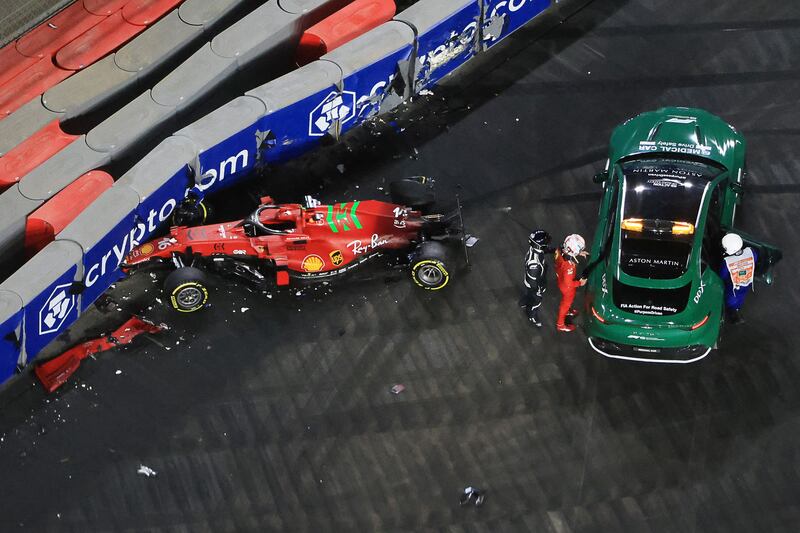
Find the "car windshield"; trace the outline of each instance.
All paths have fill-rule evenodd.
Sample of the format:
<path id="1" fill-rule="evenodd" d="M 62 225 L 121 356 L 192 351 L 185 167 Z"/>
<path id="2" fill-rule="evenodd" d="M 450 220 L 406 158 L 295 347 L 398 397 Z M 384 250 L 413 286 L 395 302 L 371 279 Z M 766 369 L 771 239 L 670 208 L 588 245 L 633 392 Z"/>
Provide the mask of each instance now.
<path id="1" fill-rule="evenodd" d="M 621 164 L 624 180 L 623 201 L 621 222 L 620 265 L 622 271 L 631 276 L 653 279 L 674 279 L 686 272 L 691 252 L 694 234 L 704 194 L 710 182 L 722 172 L 721 168 L 697 161 L 671 158 L 630 160 Z"/>

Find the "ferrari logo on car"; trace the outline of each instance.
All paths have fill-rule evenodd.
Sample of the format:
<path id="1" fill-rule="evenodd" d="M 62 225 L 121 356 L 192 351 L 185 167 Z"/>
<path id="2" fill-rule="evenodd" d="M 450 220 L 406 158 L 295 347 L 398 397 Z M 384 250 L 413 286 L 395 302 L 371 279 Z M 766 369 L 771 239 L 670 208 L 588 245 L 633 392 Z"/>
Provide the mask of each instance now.
<path id="1" fill-rule="evenodd" d="M 333 265 L 338 266 L 342 264 L 344 260 L 342 252 L 339 250 L 334 250 L 336 251 L 332 251 L 329 255 Z"/>
<path id="2" fill-rule="evenodd" d="M 325 264 L 321 257 L 317 255 L 313 254 L 305 257 L 302 262 L 301 267 L 305 272 L 317 272 L 323 269 Z"/>

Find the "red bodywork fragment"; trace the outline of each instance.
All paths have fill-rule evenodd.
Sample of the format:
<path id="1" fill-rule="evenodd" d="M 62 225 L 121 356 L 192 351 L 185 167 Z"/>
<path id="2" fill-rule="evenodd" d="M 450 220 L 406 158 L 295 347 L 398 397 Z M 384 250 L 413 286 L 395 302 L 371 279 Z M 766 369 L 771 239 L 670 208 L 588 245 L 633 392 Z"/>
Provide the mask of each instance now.
<path id="1" fill-rule="evenodd" d="M 130 344 L 139 334 L 160 332 L 163 328 L 145 321 L 137 317 L 133 316 L 108 336 L 105 336 L 85 342 L 68 350 L 60 355 L 46 362 L 39 365 L 35 368 L 35 373 L 47 392 L 51 393 L 64 384 L 80 365 L 82 360 L 92 355 L 113 349 L 119 346 Z"/>

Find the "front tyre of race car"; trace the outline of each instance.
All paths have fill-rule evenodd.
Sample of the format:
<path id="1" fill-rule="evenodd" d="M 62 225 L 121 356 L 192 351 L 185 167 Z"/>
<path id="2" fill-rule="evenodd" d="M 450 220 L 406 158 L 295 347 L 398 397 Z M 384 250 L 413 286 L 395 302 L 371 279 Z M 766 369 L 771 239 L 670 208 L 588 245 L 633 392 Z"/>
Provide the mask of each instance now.
<path id="1" fill-rule="evenodd" d="M 442 244 L 437 242 L 428 241 L 420 244 L 415 253 L 411 266 L 411 272 L 414 282 L 419 286 L 427 290 L 439 290 L 446 286 L 449 281 L 449 274 L 446 263 L 446 249 Z"/>
<path id="2" fill-rule="evenodd" d="M 168 275 L 165 281 L 164 286 L 165 293 L 169 300 L 170 306 L 177 311 L 185 313 L 196 312 L 204 307 L 208 299 L 208 290 L 205 272 L 196 268 L 187 266 L 179 268 Z"/>

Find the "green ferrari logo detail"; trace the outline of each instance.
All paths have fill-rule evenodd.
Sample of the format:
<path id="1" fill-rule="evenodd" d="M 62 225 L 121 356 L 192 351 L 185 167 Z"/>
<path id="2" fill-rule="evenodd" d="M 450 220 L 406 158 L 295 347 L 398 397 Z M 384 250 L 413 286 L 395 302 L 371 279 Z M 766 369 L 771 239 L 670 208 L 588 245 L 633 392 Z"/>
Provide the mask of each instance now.
<path id="1" fill-rule="evenodd" d="M 328 205 L 327 222 L 333 233 L 339 233 L 339 226 L 344 232 L 352 230 L 351 226 L 357 229 L 362 229 L 362 227 L 356 213 L 360 201 L 354 201 L 348 212 L 348 203 L 342 203 L 337 206 L 332 205 Z"/>

